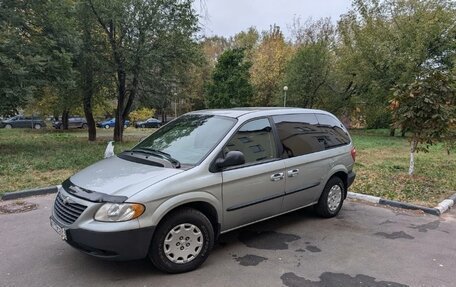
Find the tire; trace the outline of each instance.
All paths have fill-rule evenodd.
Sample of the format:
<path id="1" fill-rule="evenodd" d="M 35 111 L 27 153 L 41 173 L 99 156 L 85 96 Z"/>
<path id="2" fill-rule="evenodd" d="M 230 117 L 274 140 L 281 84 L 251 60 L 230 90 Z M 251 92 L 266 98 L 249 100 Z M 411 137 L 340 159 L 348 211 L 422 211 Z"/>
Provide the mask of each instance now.
<path id="1" fill-rule="evenodd" d="M 141 128 L 145 128 L 145 125 L 143 124 L 142 123 Z"/>
<path id="2" fill-rule="evenodd" d="M 41 127 L 41 124 L 35 124 L 34 127 L 34 129 L 38 129 L 36 130 L 41 129 L 42 125 Z"/>
<path id="3" fill-rule="evenodd" d="M 82 123 L 82 129 L 87 129 L 88 127 L 88 125 L 84 123 L 83 125 Z"/>
<path id="4" fill-rule="evenodd" d="M 339 212 L 343 204 L 345 191 L 345 186 L 341 178 L 335 176 L 330 178 L 326 184 L 324 189 L 316 206 L 316 211 L 318 215 L 322 217 L 327 218 L 335 217 Z"/>
<path id="5" fill-rule="evenodd" d="M 106 128 L 104 129 L 109 129 L 111 127 L 108 125 L 103 126 Z"/>
<path id="6" fill-rule="evenodd" d="M 7 129 L 12 129 L 13 128 L 11 124 L 6 124 L 4 128 Z"/>
<path id="7" fill-rule="evenodd" d="M 207 258 L 214 244 L 214 233 L 212 225 L 208 218 L 204 214 L 197 210 L 190 208 L 181 208 L 166 216 L 158 226 L 152 240 L 149 251 L 149 257 L 155 267 L 163 272 L 172 273 L 181 273 L 193 270 L 200 266 Z M 183 254 L 177 254 L 173 253 L 173 249 L 177 252 L 184 248 Z M 184 232 L 184 236 L 178 237 L 175 233 Z M 187 256 L 188 261 L 182 257 L 180 256 Z M 168 245 L 164 242 L 168 240 Z"/>

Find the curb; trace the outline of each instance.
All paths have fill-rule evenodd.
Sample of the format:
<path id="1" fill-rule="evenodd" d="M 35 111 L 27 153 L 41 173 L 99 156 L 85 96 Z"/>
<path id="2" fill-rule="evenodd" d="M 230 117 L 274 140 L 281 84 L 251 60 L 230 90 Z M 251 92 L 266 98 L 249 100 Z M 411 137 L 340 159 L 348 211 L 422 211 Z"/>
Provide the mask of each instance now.
<path id="1" fill-rule="evenodd" d="M 39 195 L 43 195 L 52 193 L 56 193 L 58 190 L 58 186 L 51 186 L 47 187 L 34 189 L 31 189 L 14 192 L 9 192 L 4 194 L 1 198 L 1 200 L 10 200 L 22 198 L 32 196 Z"/>
<path id="2" fill-rule="evenodd" d="M 408 203 L 391 200 L 389 200 L 374 196 L 357 193 L 352 192 L 348 192 L 347 198 L 357 199 L 370 202 L 382 205 L 386 205 L 390 206 L 404 209 L 417 210 L 421 210 L 426 213 L 434 215 L 439 216 L 450 209 L 456 202 L 456 194 L 454 194 L 448 198 L 439 203 L 436 207 L 432 208 Z"/>

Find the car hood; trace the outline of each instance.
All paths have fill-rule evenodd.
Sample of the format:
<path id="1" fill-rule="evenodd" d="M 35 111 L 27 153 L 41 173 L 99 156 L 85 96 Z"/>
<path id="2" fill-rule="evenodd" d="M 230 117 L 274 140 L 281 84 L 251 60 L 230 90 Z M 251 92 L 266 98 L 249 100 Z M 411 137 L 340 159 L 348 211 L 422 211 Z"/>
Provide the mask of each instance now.
<path id="1" fill-rule="evenodd" d="M 183 170 L 171 168 L 166 168 L 137 163 L 118 158 L 117 156 L 114 156 L 100 161 L 82 170 L 71 177 L 70 179 L 73 184 L 81 188 L 110 195 L 131 197 L 138 192 L 156 183 L 179 173 L 183 172 Z"/>

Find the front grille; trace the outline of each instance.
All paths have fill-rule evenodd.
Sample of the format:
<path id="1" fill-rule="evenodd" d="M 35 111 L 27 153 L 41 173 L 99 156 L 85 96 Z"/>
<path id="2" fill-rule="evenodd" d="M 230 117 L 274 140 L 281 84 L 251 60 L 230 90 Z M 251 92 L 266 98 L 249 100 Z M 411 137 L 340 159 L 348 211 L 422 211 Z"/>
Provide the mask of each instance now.
<path id="1" fill-rule="evenodd" d="M 58 219 L 67 224 L 71 224 L 75 222 L 82 213 L 82 212 L 88 207 L 77 203 L 69 202 L 64 203 L 64 199 L 61 193 L 59 193 L 56 198 L 54 206 L 54 212 Z"/>

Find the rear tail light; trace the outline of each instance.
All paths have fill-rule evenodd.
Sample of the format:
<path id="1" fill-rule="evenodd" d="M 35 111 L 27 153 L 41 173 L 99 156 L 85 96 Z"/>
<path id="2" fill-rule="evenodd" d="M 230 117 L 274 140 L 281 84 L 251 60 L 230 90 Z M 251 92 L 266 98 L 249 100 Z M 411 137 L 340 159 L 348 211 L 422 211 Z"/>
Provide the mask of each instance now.
<path id="1" fill-rule="evenodd" d="M 353 146 L 351 150 L 351 155 L 354 161 L 356 160 L 356 150 Z"/>

